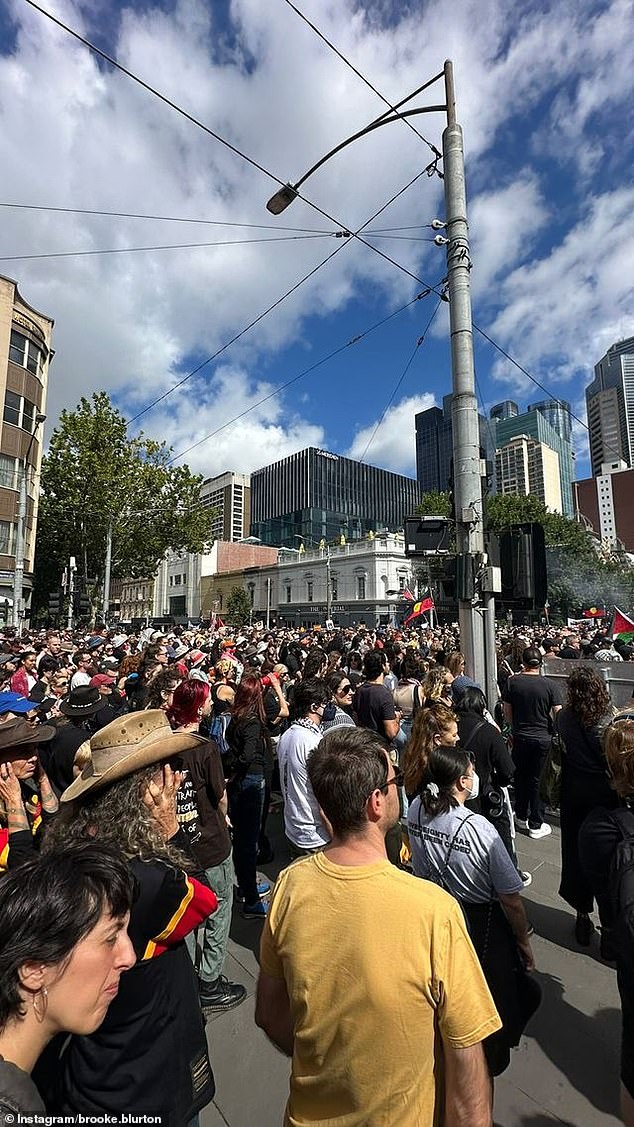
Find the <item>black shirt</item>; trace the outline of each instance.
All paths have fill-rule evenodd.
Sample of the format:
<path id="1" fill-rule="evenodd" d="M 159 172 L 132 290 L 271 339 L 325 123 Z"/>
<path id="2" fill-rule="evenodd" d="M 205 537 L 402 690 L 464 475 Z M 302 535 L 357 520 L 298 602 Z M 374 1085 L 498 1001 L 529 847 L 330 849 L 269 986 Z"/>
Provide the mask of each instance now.
<path id="1" fill-rule="evenodd" d="M 359 726 L 375 731 L 385 738 L 384 720 L 395 720 L 395 709 L 392 693 L 384 685 L 377 682 L 365 682 L 357 688 L 355 695 L 355 708 Z"/>
<path id="2" fill-rule="evenodd" d="M 561 703 L 557 691 L 548 680 L 542 676 L 522 672 L 509 678 L 502 699 L 512 706 L 512 728 L 514 736 L 547 743 L 550 739 L 552 729 L 551 710 Z"/>

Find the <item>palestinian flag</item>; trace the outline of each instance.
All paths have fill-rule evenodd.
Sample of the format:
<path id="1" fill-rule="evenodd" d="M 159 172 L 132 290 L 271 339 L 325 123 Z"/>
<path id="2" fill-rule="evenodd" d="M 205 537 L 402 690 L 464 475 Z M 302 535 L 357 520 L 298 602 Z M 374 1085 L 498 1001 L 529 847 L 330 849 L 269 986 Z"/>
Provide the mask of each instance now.
<path id="1" fill-rule="evenodd" d="M 433 599 L 429 594 L 421 600 L 415 603 L 410 614 L 404 620 L 404 625 L 406 625 L 415 619 L 423 615 L 428 611 L 434 609 L 434 603 Z"/>
<path id="2" fill-rule="evenodd" d="M 401 597 L 409 601 L 414 602 L 414 596 L 411 592 L 407 586 L 401 592 Z"/>
<path id="3" fill-rule="evenodd" d="M 634 621 L 622 612 L 615 606 L 611 633 L 613 638 L 618 638 L 622 641 L 628 643 L 634 642 Z"/>

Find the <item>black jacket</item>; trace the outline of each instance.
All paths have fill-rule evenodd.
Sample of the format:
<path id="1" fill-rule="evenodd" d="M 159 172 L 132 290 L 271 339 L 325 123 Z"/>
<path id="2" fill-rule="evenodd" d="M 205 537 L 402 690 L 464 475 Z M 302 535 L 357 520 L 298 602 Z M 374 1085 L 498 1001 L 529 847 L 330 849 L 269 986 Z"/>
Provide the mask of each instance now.
<path id="1" fill-rule="evenodd" d="M 214 893 L 163 861 L 134 859 L 129 863 L 139 888 L 128 929 L 138 960 L 136 965 L 122 976 L 118 995 L 111 1004 L 100 1028 L 92 1036 L 73 1036 L 66 1047 L 56 1046 L 56 1052 L 37 1065 L 34 1075 L 51 1115 L 81 1113 L 92 1116 L 127 1113 L 161 1115 L 164 1127 L 183 1127 L 213 1098 L 215 1087 L 209 1060 L 194 968 L 183 937 L 216 908 Z"/>

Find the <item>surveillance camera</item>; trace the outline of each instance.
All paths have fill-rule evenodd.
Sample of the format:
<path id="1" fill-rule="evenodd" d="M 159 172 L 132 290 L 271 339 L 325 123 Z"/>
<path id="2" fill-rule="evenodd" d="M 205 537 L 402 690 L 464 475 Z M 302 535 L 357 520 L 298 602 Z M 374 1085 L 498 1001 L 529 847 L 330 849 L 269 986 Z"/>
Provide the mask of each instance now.
<path id="1" fill-rule="evenodd" d="M 446 223 L 444 221 L 434 218 L 431 223 L 431 228 L 435 230 L 440 230 L 446 227 Z"/>
<path id="2" fill-rule="evenodd" d="M 435 245 L 439 247 L 446 245 L 449 241 L 447 238 L 439 234 L 435 236 L 434 241 Z"/>

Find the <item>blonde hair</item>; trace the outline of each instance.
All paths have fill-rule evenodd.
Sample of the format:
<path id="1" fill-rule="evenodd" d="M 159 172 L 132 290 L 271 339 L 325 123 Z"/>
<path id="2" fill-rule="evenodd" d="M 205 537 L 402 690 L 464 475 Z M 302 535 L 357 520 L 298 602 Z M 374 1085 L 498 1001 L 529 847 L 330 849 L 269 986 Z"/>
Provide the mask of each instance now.
<path id="1" fill-rule="evenodd" d="M 603 737 L 603 749 L 612 777 L 612 785 L 619 796 L 625 798 L 634 796 L 634 714 L 628 713 L 621 718 L 617 717 L 606 727 Z"/>
<path id="2" fill-rule="evenodd" d="M 446 678 L 447 670 L 442 666 L 434 666 L 427 671 L 421 685 L 423 698 L 439 702 L 446 685 Z"/>

